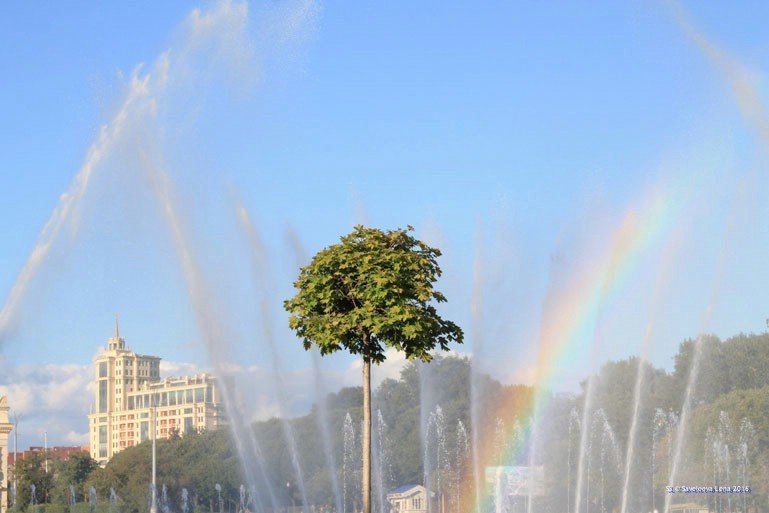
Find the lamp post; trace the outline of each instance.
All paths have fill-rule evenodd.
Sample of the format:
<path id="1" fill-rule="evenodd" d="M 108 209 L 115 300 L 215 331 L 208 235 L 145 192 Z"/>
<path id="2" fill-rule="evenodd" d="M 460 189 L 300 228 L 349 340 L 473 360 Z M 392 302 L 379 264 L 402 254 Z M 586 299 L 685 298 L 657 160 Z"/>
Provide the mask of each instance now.
<path id="1" fill-rule="evenodd" d="M 16 412 L 14 411 L 13 415 L 14 419 L 14 464 L 13 473 L 14 503 L 14 510 L 16 505 L 16 499 L 15 494 L 18 493 L 17 482 L 17 462 L 18 428 L 18 417 Z"/>
<path id="2" fill-rule="evenodd" d="M 152 471 L 151 494 L 151 500 L 150 513 L 157 513 L 156 473 L 156 406 L 156 400 L 154 392 L 152 395 L 152 402 L 150 410 L 150 425 L 152 441 Z"/>

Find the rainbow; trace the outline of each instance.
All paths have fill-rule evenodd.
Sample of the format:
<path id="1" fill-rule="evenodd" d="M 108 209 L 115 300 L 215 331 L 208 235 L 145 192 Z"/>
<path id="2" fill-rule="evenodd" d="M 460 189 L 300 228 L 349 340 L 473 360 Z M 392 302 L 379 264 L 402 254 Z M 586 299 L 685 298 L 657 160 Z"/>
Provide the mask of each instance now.
<path id="1" fill-rule="evenodd" d="M 503 461 L 526 465 L 521 461 L 531 437 L 530 423 L 549 404 L 555 379 L 566 366 L 594 344 L 594 331 L 601 311 L 612 301 L 649 249 L 670 230 L 683 208 L 683 202 L 678 194 L 654 192 L 643 199 L 637 208 L 628 210 L 621 223 L 610 238 L 606 250 L 588 266 L 580 270 L 575 279 L 557 295 L 553 294 L 545 304 L 539 337 L 535 376 L 531 395 L 507 394 L 507 398 L 495 407 L 495 416 L 486 417 L 501 419 L 507 441 L 505 454 L 501 455 Z M 485 468 L 496 465 L 500 458 L 496 442 L 499 437 L 480 432 L 476 461 L 482 496 L 476 501 L 474 484 L 465 480 L 459 511 L 472 512 L 480 506 L 481 512 L 490 510 L 490 493 L 484 492 Z"/>

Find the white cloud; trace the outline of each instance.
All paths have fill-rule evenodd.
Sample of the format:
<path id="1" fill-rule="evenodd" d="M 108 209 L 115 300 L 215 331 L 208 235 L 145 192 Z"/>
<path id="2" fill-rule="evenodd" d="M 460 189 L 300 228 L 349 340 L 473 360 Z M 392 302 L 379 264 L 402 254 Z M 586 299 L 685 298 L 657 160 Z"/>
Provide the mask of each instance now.
<path id="1" fill-rule="evenodd" d="M 89 437 L 87 431 L 81 433 L 70 431 L 65 434 L 64 438 L 68 444 L 75 445 L 87 445 L 89 442 Z"/>
<path id="2" fill-rule="evenodd" d="M 386 360 L 380 364 L 372 366 L 372 385 L 375 389 L 384 379 L 398 379 L 402 370 L 408 362 L 405 357 L 404 353 L 389 348 L 385 353 Z M 363 362 L 361 358 L 355 358 L 337 382 L 344 386 L 361 386 L 362 370 Z"/>
<path id="3" fill-rule="evenodd" d="M 19 438 L 20 447 L 42 444 L 43 433 L 47 432 L 50 445 L 80 445 L 88 442 L 88 429 L 87 416 L 91 409 L 94 397 L 93 369 L 92 365 L 60 364 L 10 366 L 0 360 L 0 395 L 7 395 L 12 412 L 18 414 L 20 423 Z M 284 370 L 281 376 L 282 390 L 276 390 L 274 371 L 263 367 L 228 364 L 225 369 L 235 384 L 232 401 L 242 416 L 253 421 L 284 415 L 294 416 L 306 414 L 321 394 L 335 392 L 344 387 L 361 385 L 362 360 L 357 357 L 341 370 L 322 369 L 322 376 L 325 390 L 318 391 L 314 371 L 310 368 Z M 407 362 L 403 354 L 394 350 L 387 350 L 385 361 L 372 369 L 372 386 L 377 388 L 386 378 L 397 379 Z M 177 377 L 211 371 L 192 363 L 161 360 L 160 367 L 162 377 Z"/>
<path id="4" fill-rule="evenodd" d="M 19 427 L 19 446 L 24 449 L 30 445 L 43 445 L 43 434 L 47 432 L 49 445 L 80 445 L 87 442 L 87 418 L 93 399 L 93 371 L 91 365 L 62 364 L 10 366 L 5 363 L 0 368 L 0 395 L 7 395 L 12 414 L 18 415 Z"/>
<path id="5" fill-rule="evenodd" d="M 162 378 L 171 377 L 176 377 L 199 374 L 207 371 L 192 363 L 168 361 L 166 360 L 161 360 L 160 365 L 160 373 Z"/>

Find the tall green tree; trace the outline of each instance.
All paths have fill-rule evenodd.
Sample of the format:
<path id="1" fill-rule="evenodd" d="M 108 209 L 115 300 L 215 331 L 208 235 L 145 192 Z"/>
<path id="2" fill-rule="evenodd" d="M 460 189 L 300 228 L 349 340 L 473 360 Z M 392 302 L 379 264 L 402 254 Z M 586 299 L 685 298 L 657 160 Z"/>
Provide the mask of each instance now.
<path id="1" fill-rule="evenodd" d="M 294 285 L 298 293 L 283 304 L 290 314 L 289 325 L 303 341 L 306 350 L 316 345 L 323 356 L 343 348 L 353 354 L 361 354 L 363 362 L 362 374 L 363 382 L 362 512 L 370 513 L 370 483 L 371 409 L 370 366 L 384 361 L 387 347 L 403 351 L 407 359 L 429 361 L 435 347 L 448 351 L 450 342 L 463 342 L 463 332 L 457 325 L 440 317 L 433 304 L 447 301 L 445 296 L 433 287 L 441 272 L 437 259 L 442 253 L 410 235 L 412 227 L 387 231 L 356 226 L 351 233 L 341 238 L 340 242 L 317 253 L 306 267 L 302 268 Z"/>
<path id="2" fill-rule="evenodd" d="M 93 471 L 98 468 L 98 463 L 90 457 L 89 453 L 83 452 L 73 454 L 65 460 L 58 461 L 54 463 L 54 480 L 52 492 L 52 502 L 63 504 L 68 504 L 70 497 L 69 485 L 74 486 L 76 493 L 76 501 L 81 502 L 87 497 L 87 493 L 84 489 L 83 485 Z"/>
<path id="3" fill-rule="evenodd" d="M 15 468 L 17 483 L 17 505 L 19 509 L 25 509 L 32 501 L 32 490 L 33 484 L 35 489 L 34 496 L 35 503 L 45 503 L 49 502 L 53 483 L 53 474 L 45 471 L 44 456 L 43 452 L 36 452 L 16 462 Z"/>

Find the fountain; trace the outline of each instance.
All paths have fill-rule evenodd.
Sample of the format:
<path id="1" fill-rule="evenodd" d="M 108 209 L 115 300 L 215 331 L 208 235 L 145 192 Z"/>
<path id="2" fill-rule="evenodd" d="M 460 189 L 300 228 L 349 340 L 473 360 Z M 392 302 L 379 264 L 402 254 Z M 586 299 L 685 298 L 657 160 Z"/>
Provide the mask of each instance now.
<path id="1" fill-rule="evenodd" d="M 391 444 L 387 432 L 387 425 L 384 420 L 380 409 L 377 409 L 376 414 L 374 437 L 372 447 L 372 455 L 376 502 L 375 503 L 378 507 L 378 511 L 383 513 L 388 510 L 385 504 L 387 492 L 392 488 L 393 482 L 391 460 Z"/>
<path id="2" fill-rule="evenodd" d="M 668 431 L 668 415 L 660 408 L 656 408 L 652 423 L 651 466 L 651 497 L 652 511 L 656 511 L 656 502 L 657 488 L 655 484 L 655 476 L 657 471 L 656 460 L 656 455 L 661 437 Z"/>
<path id="3" fill-rule="evenodd" d="M 439 396 L 441 391 L 428 364 L 419 364 L 419 418 L 421 467 L 408 476 L 423 483 L 428 492 L 427 512 L 439 507 L 440 512 L 511 513 L 518 503 L 510 498 L 519 496 L 512 475 L 498 469 L 489 494 L 482 484 L 485 467 L 511 467 L 530 476 L 541 461 L 565 463 L 565 505 L 562 490 L 556 490 L 558 506 L 568 513 L 628 513 L 634 509 L 658 509 L 661 483 L 675 484 L 684 464 L 683 457 L 697 403 L 694 399 L 702 355 L 702 335 L 695 340 L 679 414 L 668 409 L 674 400 L 661 405 L 651 403 L 645 380 L 648 333 L 636 371 L 626 440 L 611 427 L 617 413 L 595 398 L 594 376 L 588 376 L 584 394 L 564 401 L 568 416 L 547 412 L 539 389 L 514 415 L 495 416 L 480 377 L 484 334 L 480 292 L 474 289 L 471 308 L 473 332 L 468 414 L 453 424 L 457 417 Z M 179 59 L 197 49 L 195 32 L 158 58 L 147 73 L 136 72 L 118 114 L 107 124 L 41 234 L 34 251 L 21 270 L 0 315 L 0 344 L 14 326 L 29 281 L 34 277 L 56 239 L 66 227 L 77 228 L 77 211 L 93 177 L 109 154 L 124 143 L 141 158 L 141 166 L 165 216 L 206 353 L 215 374 L 223 378 L 231 377 L 238 337 L 224 319 L 213 281 L 203 270 L 200 255 L 196 253 L 171 174 L 161 165 L 163 154 L 151 141 L 158 131 L 156 106 L 171 94 Z M 269 352 L 277 409 L 295 490 L 303 513 L 315 512 L 309 490 L 318 485 L 305 477 L 306 467 L 289 413 L 289 389 L 270 321 L 273 315 L 267 301 L 273 294 L 264 246 L 245 208 L 238 203 L 237 212 L 248 244 L 256 287 L 264 296 L 258 318 L 264 331 L 260 338 Z M 226 494 L 219 483 L 215 484 L 218 512 L 223 513 L 225 498 L 242 513 L 252 508 L 262 513 L 281 509 L 259 440 L 249 425 L 248 394 L 227 379 L 221 379 L 221 391 L 242 473 L 237 499 Z M 360 435 L 349 412 L 345 415 L 341 435 L 331 432 L 318 356 L 313 352 L 313 379 L 317 409 L 315 419 L 336 513 L 354 513 L 360 502 Z M 715 484 L 749 483 L 758 443 L 754 426 L 744 418 L 737 429 L 726 412 L 721 411 L 717 424 L 707 429 L 704 442 L 704 466 Z M 385 423 L 381 409 L 376 411 L 372 455 L 376 513 L 387 513 L 387 492 L 396 484 L 393 467 L 398 446 L 390 438 L 401 426 Z M 612 256 L 592 280 L 599 284 L 588 302 L 595 321 L 611 285 L 605 271 L 617 263 Z M 172 487 L 150 488 L 151 504 L 157 503 L 161 513 L 171 513 L 178 489 Z M 747 510 L 747 496 L 716 495 L 712 498 L 715 511 Z M 534 477 L 530 477 L 525 504 L 528 513 L 542 513 L 535 497 Z M 548 443 L 565 434 L 564 453 L 550 455 Z M 90 512 L 95 513 L 99 504 L 95 487 L 89 487 L 86 500 Z M 183 513 L 192 511 L 188 489 L 182 487 L 179 506 Z M 119 498 L 114 488 L 109 489 L 109 513 L 118 513 Z M 561 422 L 557 436 L 544 432 L 551 415 Z M 69 485 L 69 511 L 76 513 L 77 499 L 75 485 Z M 30 505 L 37 506 L 36 484 L 30 484 Z M 222 15 L 245 16 L 237 7 L 230 6 Z M 598 344 L 589 325 L 590 350 L 596 351 Z M 482 288 L 476 267 L 472 288 Z M 10 491 L 12 508 L 16 508 L 15 482 Z M 228 29 L 231 24 L 213 27 L 214 34 Z M 672 498 L 665 496 L 665 511 L 669 511 Z M 706 326 L 710 307 L 701 326 Z"/>
<path id="4" fill-rule="evenodd" d="M 221 493 L 222 491 L 221 485 L 218 483 L 215 484 L 215 489 L 217 493 L 217 500 L 219 513 L 223 513 L 224 509 L 224 504 Z"/>
<path id="5" fill-rule="evenodd" d="M 164 483 L 161 487 L 161 492 L 159 504 L 160 509 L 161 513 L 170 513 L 170 508 L 168 492 L 167 488 Z"/>
<path id="6" fill-rule="evenodd" d="M 181 498 L 180 502 L 181 506 L 181 512 L 184 513 L 189 513 L 189 494 L 187 488 L 182 488 L 181 493 Z"/>
<path id="7" fill-rule="evenodd" d="M 118 506 L 119 498 L 114 488 L 110 486 L 109 493 L 109 507 L 108 509 L 109 513 L 118 513 Z"/>
<path id="8" fill-rule="evenodd" d="M 750 475 L 750 466 L 751 450 L 755 447 L 756 433 L 754 428 L 749 419 L 743 418 L 740 424 L 739 433 L 739 450 L 738 454 L 740 486 L 750 486 L 751 482 Z M 747 512 L 747 494 L 742 494 L 742 507 L 741 511 Z"/>
<path id="9" fill-rule="evenodd" d="M 76 500 L 76 493 L 75 486 L 71 484 L 68 486 L 69 496 L 69 505 L 70 511 L 71 513 L 75 513 L 77 501 Z"/>
<path id="10" fill-rule="evenodd" d="M 461 496 L 461 484 L 466 473 L 466 470 L 470 462 L 470 448 L 467 430 L 462 420 L 458 420 L 457 423 L 454 448 L 454 462 L 452 466 L 453 470 L 451 478 L 450 512 L 457 513 L 460 506 Z"/>
<path id="11" fill-rule="evenodd" d="M 570 412 L 568 424 L 568 441 L 567 464 L 567 485 L 566 508 L 567 513 L 571 513 L 571 482 L 572 460 L 572 446 L 573 432 L 579 433 L 580 429 L 580 419 L 576 408 L 572 408 Z"/>
<path id="12" fill-rule="evenodd" d="M 504 458 L 508 451 L 508 443 L 506 435 L 505 424 L 503 419 L 497 418 L 495 423 L 494 436 L 494 451 L 495 457 L 494 464 L 500 466 L 505 464 Z"/>
<path id="13" fill-rule="evenodd" d="M 30 485 L 30 505 L 34 508 L 37 504 L 37 503 L 36 485 L 34 483 Z"/>
<path id="14" fill-rule="evenodd" d="M 342 494 L 343 513 L 354 512 L 359 499 L 359 487 L 360 483 L 359 476 L 359 454 L 355 431 L 353 425 L 352 417 L 348 412 L 345 416 L 343 428 L 343 456 L 342 479 Z"/>
<path id="15" fill-rule="evenodd" d="M 92 486 L 90 486 L 88 492 L 88 505 L 90 513 L 94 513 L 98 506 L 98 499 L 96 489 Z"/>
<path id="16" fill-rule="evenodd" d="M 435 493 L 441 508 L 442 513 L 445 509 L 445 497 L 447 486 L 447 477 L 451 472 L 447 448 L 445 419 L 441 408 L 438 404 L 428 416 L 425 438 L 424 457 L 426 473 L 429 468 L 432 474 L 425 474 L 425 483 L 429 483 L 428 489 Z"/>

